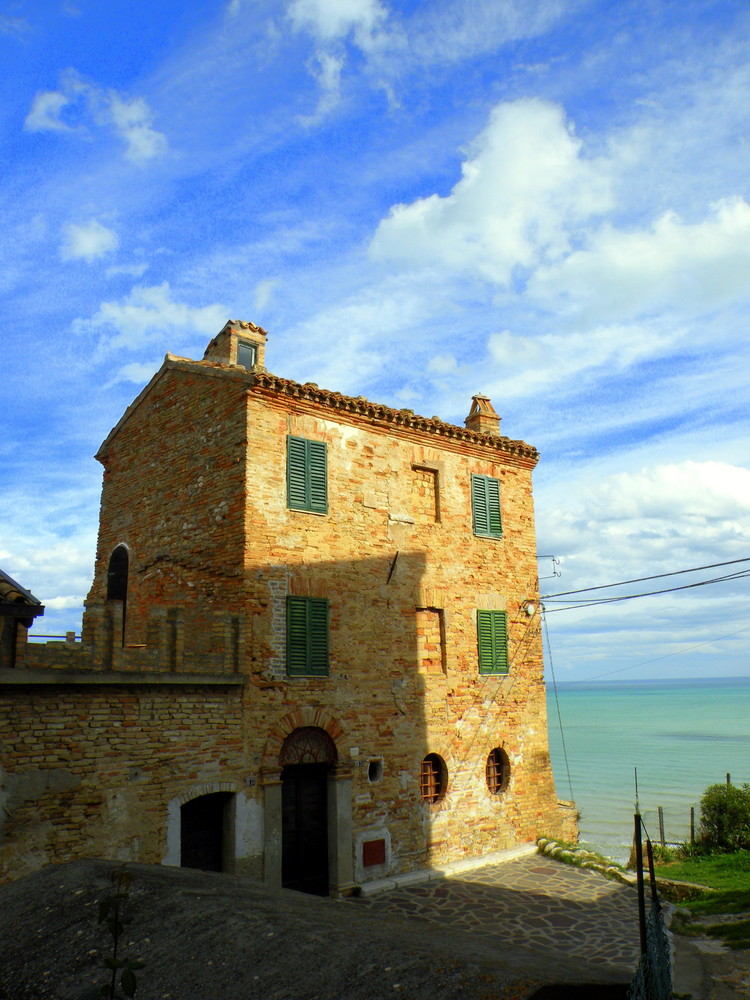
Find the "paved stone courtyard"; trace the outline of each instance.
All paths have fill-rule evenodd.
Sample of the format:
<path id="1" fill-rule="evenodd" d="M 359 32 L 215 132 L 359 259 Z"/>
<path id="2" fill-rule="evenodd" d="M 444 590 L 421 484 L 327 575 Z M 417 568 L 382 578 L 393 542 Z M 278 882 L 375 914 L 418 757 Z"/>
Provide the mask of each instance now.
<path id="1" fill-rule="evenodd" d="M 357 900 L 355 904 L 383 914 L 411 918 L 461 929 L 495 942 L 504 950 L 522 948 L 548 955 L 557 951 L 567 959 L 579 958 L 606 968 L 619 967 L 630 973 L 638 963 L 639 947 L 637 896 L 632 888 L 607 879 L 598 873 L 557 863 L 538 854 L 531 854 L 526 857 L 478 868 L 421 884 L 403 886 Z"/>

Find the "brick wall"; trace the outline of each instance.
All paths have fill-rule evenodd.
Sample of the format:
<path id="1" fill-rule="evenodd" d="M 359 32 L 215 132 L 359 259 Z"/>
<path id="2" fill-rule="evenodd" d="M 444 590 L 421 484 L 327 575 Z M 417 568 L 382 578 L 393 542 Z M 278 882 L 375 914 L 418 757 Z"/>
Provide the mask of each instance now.
<path id="1" fill-rule="evenodd" d="M 248 757 L 242 734 L 241 694 L 235 688 L 197 689 L 103 687 L 19 684 L 0 688 L 0 880 L 20 877 L 48 863 L 85 857 L 101 857 L 159 863 L 165 855 L 168 803 L 174 798 L 200 784 L 219 780 L 232 783 L 242 795 L 245 785 Z"/>

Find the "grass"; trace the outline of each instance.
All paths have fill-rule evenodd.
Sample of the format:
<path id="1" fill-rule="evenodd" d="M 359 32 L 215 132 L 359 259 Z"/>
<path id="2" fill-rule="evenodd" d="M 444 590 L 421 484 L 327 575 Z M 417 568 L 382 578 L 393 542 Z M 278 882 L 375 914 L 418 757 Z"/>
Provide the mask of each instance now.
<path id="1" fill-rule="evenodd" d="M 715 890 L 681 904 L 697 919 L 716 914 L 730 915 L 750 913 L 750 849 L 723 854 L 698 855 L 656 865 L 656 877 L 705 885 Z M 750 948 L 750 919 L 709 924 L 695 929 L 720 938 L 730 949 Z"/>
<path id="2" fill-rule="evenodd" d="M 673 861 L 656 864 L 656 872 L 658 877 L 691 882 L 709 886 L 717 890 L 746 890 L 750 895 L 750 850 L 745 850 L 723 854 L 696 855 L 679 858 Z"/>

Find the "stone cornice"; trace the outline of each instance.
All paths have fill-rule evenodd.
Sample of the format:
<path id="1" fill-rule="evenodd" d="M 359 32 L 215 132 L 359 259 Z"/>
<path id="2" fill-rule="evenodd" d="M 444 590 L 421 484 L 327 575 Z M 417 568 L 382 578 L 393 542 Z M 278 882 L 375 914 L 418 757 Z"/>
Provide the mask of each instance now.
<path id="1" fill-rule="evenodd" d="M 321 389 L 314 383 L 302 384 L 254 369 L 250 380 L 254 388 L 320 406 L 333 411 L 356 415 L 389 428 L 400 428 L 430 434 L 448 440 L 497 450 L 536 464 L 540 455 L 536 448 L 525 443 L 502 436 L 480 433 L 445 422 L 436 417 L 428 418 L 417 415 L 410 409 L 396 409 L 369 401 L 364 397 L 349 397 L 337 392 Z"/>

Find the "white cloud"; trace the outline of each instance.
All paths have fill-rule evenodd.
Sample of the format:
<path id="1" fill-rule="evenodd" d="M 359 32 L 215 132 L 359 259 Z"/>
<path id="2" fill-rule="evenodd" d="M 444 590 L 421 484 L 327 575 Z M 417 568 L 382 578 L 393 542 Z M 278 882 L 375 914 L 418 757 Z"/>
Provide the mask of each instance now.
<path id="1" fill-rule="evenodd" d="M 583 331 L 523 335 L 507 330 L 490 334 L 488 341 L 488 352 L 493 362 L 492 370 L 499 373 L 497 393 L 505 398 L 528 397 L 555 386 L 560 393 L 565 386 L 574 385 L 579 391 L 584 379 L 595 378 L 605 371 L 610 375 L 623 371 L 647 359 L 662 356 L 679 337 L 680 330 L 666 330 L 643 324 L 612 324 Z"/>
<path id="2" fill-rule="evenodd" d="M 540 531 L 543 549 L 564 557 L 572 587 L 662 572 L 734 558 L 747 554 L 750 537 L 750 470 L 719 461 L 685 461 L 611 475 L 578 491 L 569 487 L 561 502 L 541 506 Z M 572 589 L 567 584 L 559 590 Z"/>
<path id="3" fill-rule="evenodd" d="M 21 39 L 30 31 L 30 25 L 26 18 L 16 17 L 4 14 L 0 14 L 0 33 L 6 34 Z"/>
<path id="4" fill-rule="evenodd" d="M 359 46 L 366 49 L 374 34 L 387 16 L 387 11 L 378 0 L 292 0 L 287 11 L 295 30 L 307 30 L 319 41 L 329 43 L 353 33 Z"/>
<path id="5" fill-rule="evenodd" d="M 407 205 L 393 206 L 389 216 L 380 223 L 371 244 L 372 255 L 417 267 L 436 266 L 457 274 L 472 272 L 501 285 L 509 285 L 515 268 L 532 268 L 547 259 L 558 259 L 571 250 L 571 237 L 577 226 L 611 207 L 607 164 L 603 161 L 588 161 L 582 155 L 582 143 L 573 134 L 560 107 L 541 100 L 531 99 L 500 104 L 493 110 L 489 124 L 474 143 L 469 157 L 462 165 L 462 177 L 447 197 L 432 194 Z"/>
<path id="6" fill-rule="evenodd" d="M 76 608 L 80 608 L 82 602 L 80 594 L 49 598 L 44 601 L 46 609 L 62 610 Z"/>
<path id="7" fill-rule="evenodd" d="M 59 91 L 45 91 L 37 94 L 25 122 L 26 131 L 87 132 L 92 124 L 112 129 L 126 144 L 126 158 L 140 165 L 165 154 L 168 144 L 166 137 L 153 127 L 153 114 L 143 97 L 129 98 L 112 89 L 106 90 L 84 79 L 72 68 L 61 75 L 61 85 Z M 63 109 L 77 125 L 72 125 L 62 119 Z"/>
<path id="8" fill-rule="evenodd" d="M 143 98 L 125 99 L 113 91 L 108 91 L 108 112 L 117 131 L 127 144 L 126 156 L 135 163 L 142 164 L 165 153 L 168 145 L 165 136 L 154 129 L 152 123 L 153 115 Z"/>
<path id="9" fill-rule="evenodd" d="M 149 267 L 148 263 L 143 262 L 135 264 L 127 264 L 111 266 L 107 268 L 105 273 L 107 277 L 112 277 L 122 275 L 133 277 L 141 277 Z"/>
<path id="10" fill-rule="evenodd" d="M 747 277 L 750 272 L 750 205 L 740 197 L 724 199 L 712 207 L 710 216 L 698 223 L 685 223 L 673 212 L 664 213 L 648 230 L 619 231 L 608 224 L 591 237 L 588 248 L 575 251 L 564 260 L 539 269 L 529 282 L 529 293 L 550 308 L 558 309 L 565 305 L 590 319 L 630 318 L 667 307 L 680 312 L 715 308 L 749 292 Z"/>
<path id="11" fill-rule="evenodd" d="M 308 68 L 322 90 L 315 113 L 300 120 L 306 125 L 319 124 L 340 102 L 341 77 L 345 64 L 345 42 L 350 39 L 364 54 L 373 53 L 386 44 L 383 29 L 388 13 L 379 0 L 292 0 L 286 12 L 295 30 L 308 32 L 316 41 L 317 48 Z"/>
<path id="12" fill-rule="evenodd" d="M 102 328 L 110 332 L 102 346 L 103 351 L 118 348 L 138 348 L 155 337 L 178 333 L 181 339 L 187 334 L 199 333 L 210 336 L 222 328 L 229 315 L 229 310 L 219 303 L 196 308 L 173 299 L 169 284 L 165 282 L 156 286 L 134 286 L 126 300 L 103 302 L 95 315 L 89 320 L 75 319 L 73 326 L 75 332 L 84 333 L 91 329 Z"/>
<path id="13" fill-rule="evenodd" d="M 345 59 L 341 56 L 324 51 L 316 53 L 310 65 L 310 71 L 320 86 L 321 92 L 314 115 L 302 116 L 301 120 L 303 124 L 308 125 L 316 124 L 324 118 L 336 107 L 340 99 L 340 81 Z"/>
<path id="14" fill-rule="evenodd" d="M 119 245 L 119 238 L 114 231 L 104 226 L 95 219 L 91 219 L 88 223 L 79 224 L 70 223 L 64 229 L 64 241 L 60 251 L 63 260 L 78 259 L 83 259 L 90 262 L 116 250 Z"/>
<path id="15" fill-rule="evenodd" d="M 275 291 L 280 284 L 280 280 L 276 278 L 261 280 L 256 286 L 254 292 L 254 306 L 256 310 L 261 311 L 267 307 Z"/>
<path id="16" fill-rule="evenodd" d="M 37 94 L 34 99 L 31 109 L 24 122 L 25 129 L 30 132 L 49 131 L 67 132 L 72 131 L 71 126 L 62 121 L 60 117 L 63 109 L 70 104 L 70 98 L 61 92 L 53 91 L 45 91 Z"/>
<path id="17" fill-rule="evenodd" d="M 428 5 L 415 5 L 414 14 L 408 26 L 408 60 L 425 64 L 454 63 L 473 58 L 484 53 L 496 51 L 509 42 L 544 34 L 559 20 L 572 14 L 575 8 L 581 6 L 581 0 L 537 0 L 533 3 L 523 0 L 436 0 Z"/>
<path id="18" fill-rule="evenodd" d="M 156 371 L 159 366 L 152 363 L 142 363 L 134 362 L 122 366 L 111 380 L 107 384 L 108 387 L 119 383 L 130 383 L 141 385 L 149 381 Z"/>

